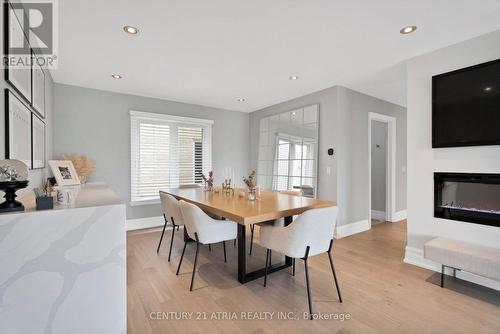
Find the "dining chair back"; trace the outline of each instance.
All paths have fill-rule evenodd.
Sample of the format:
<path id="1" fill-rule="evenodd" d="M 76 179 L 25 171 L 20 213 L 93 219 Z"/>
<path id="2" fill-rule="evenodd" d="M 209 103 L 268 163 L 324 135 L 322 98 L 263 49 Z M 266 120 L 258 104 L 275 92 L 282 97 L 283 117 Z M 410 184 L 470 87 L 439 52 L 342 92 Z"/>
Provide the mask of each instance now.
<path id="1" fill-rule="evenodd" d="M 237 226 L 235 222 L 224 220 L 217 220 L 210 217 L 197 206 L 193 204 L 180 200 L 180 208 L 184 219 L 185 229 L 189 237 L 196 241 L 196 250 L 190 288 L 192 292 L 200 243 L 201 244 L 209 244 L 222 242 L 224 251 L 224 261 L 227 262 L 226 249 L 225 241 L 236 239 L 237 233 Z M 182 261 L 188 241 L 186 240 L 177 271 L 177 276 L 181 267 Z"/>
<path id="2" fill-rule="evenodd" d="M 341 303 L 342 299 L 331 254 L 333 242 L 333 236 L 337 220 L 338 212 L 338 207 L 328 207 L 326 208 L 312 209 L 304 212 L 300 215 L 291 223 L 287 226 L 283 227 L 270 226 L 261 226 L 260 235 L 260 245 L 267 248 L 264 281 L 264 287 L 267 283 L 267 276 L 270 265 L 272 255 L 271 251 L 276 251 L 292 258 L 292 275 L 295 276 L 295 259 L 299 258 L 304 260 L 304 265 L 306 276 L 306 282 L 310 319 L 313 320 L 312 301 L 312 297 L 310 285 L 308 266 L 308 257 L 327 252 L 338 296 Z"/>
<path id="3" fill-rule="evenodd" d="M 164 225 L 157 249 L 157 253 L 159 253 L 160 248 L 165 231 L 168 220 L 172 225 L 172 232 L 168 257 L 168 261 L 170 261 L 171 257 L 172 248 L 176 226 L 178 230 L 179 227 L 184 225 L 182 213 L 181 213 L 179 204 L 177 199 L 171 195 L 160 191 L 160 198 L 161 206 L 164 218 Z"/>

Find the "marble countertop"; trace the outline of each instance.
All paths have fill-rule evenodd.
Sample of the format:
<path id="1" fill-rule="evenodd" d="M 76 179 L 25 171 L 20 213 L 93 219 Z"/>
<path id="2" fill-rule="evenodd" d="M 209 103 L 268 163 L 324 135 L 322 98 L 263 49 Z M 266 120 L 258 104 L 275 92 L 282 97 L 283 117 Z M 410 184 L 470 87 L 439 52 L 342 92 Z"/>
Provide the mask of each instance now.
<path id="1" fill-rule="evenodd" d="M 58 203 L 54 197 L 54 208 L 51 210 L 47 210 L 37 211 L 36 208 L 35 196 L 33 192 L 15 199 L 23 203 L 26 211 L 0 213 L 0 215 L 19 214 L 33 212 L 44 212 L 56 210 L 63 210 L 90 207 L 95 207 L 113 205 L 124 204 L 124 201 L 105 183 L 94 182 L 96 183 L 88 183 L 84 185 L 61 187 L 55 187 L 55 189 L 61 189 L 70 190 L 75 195 L 75 199 L 71 204 L 65 205 Z M 56 197 L 56 192 L 54 191 L 53 196 Z"/>

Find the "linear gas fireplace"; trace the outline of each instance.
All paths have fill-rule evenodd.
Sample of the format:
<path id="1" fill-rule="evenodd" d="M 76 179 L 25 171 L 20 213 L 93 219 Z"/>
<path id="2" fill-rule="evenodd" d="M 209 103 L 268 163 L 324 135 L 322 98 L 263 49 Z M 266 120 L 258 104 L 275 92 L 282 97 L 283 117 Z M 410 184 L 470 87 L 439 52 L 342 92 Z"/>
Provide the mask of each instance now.
<path id="1" fill-rule="evenodd" d="M 441 218 L 500 227 L 500 174 L 443 173 L 434 173 L 434 216 Z"/>

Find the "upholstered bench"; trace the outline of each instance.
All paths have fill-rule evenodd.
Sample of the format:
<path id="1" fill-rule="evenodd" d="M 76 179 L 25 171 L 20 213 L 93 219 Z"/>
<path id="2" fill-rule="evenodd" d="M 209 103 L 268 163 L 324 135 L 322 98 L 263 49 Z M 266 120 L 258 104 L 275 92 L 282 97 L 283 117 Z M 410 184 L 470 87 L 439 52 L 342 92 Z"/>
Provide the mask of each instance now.
<path id="1" fill-rule="evenodd" d="M 445 267 L 461 270 L 500 281 L 500 248 L 487 247 L 441 237 L 438 237 L 425 243 L 424 250 L 424 257 L 428 259 L 442 264 L 441 279 L 441 288 L 444 284 L 444 273 Z"/>

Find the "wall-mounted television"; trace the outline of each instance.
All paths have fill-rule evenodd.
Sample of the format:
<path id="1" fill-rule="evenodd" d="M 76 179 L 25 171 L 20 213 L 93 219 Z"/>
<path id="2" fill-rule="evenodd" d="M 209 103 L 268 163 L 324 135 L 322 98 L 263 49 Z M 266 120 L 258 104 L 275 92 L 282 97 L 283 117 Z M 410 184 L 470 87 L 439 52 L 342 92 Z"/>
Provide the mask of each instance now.
<path id="1" fill-rule="evenodd" d="M 432 77 L 432 148 L 489 145 L 500 145 L 500 59 L 438 75 Z"/>

